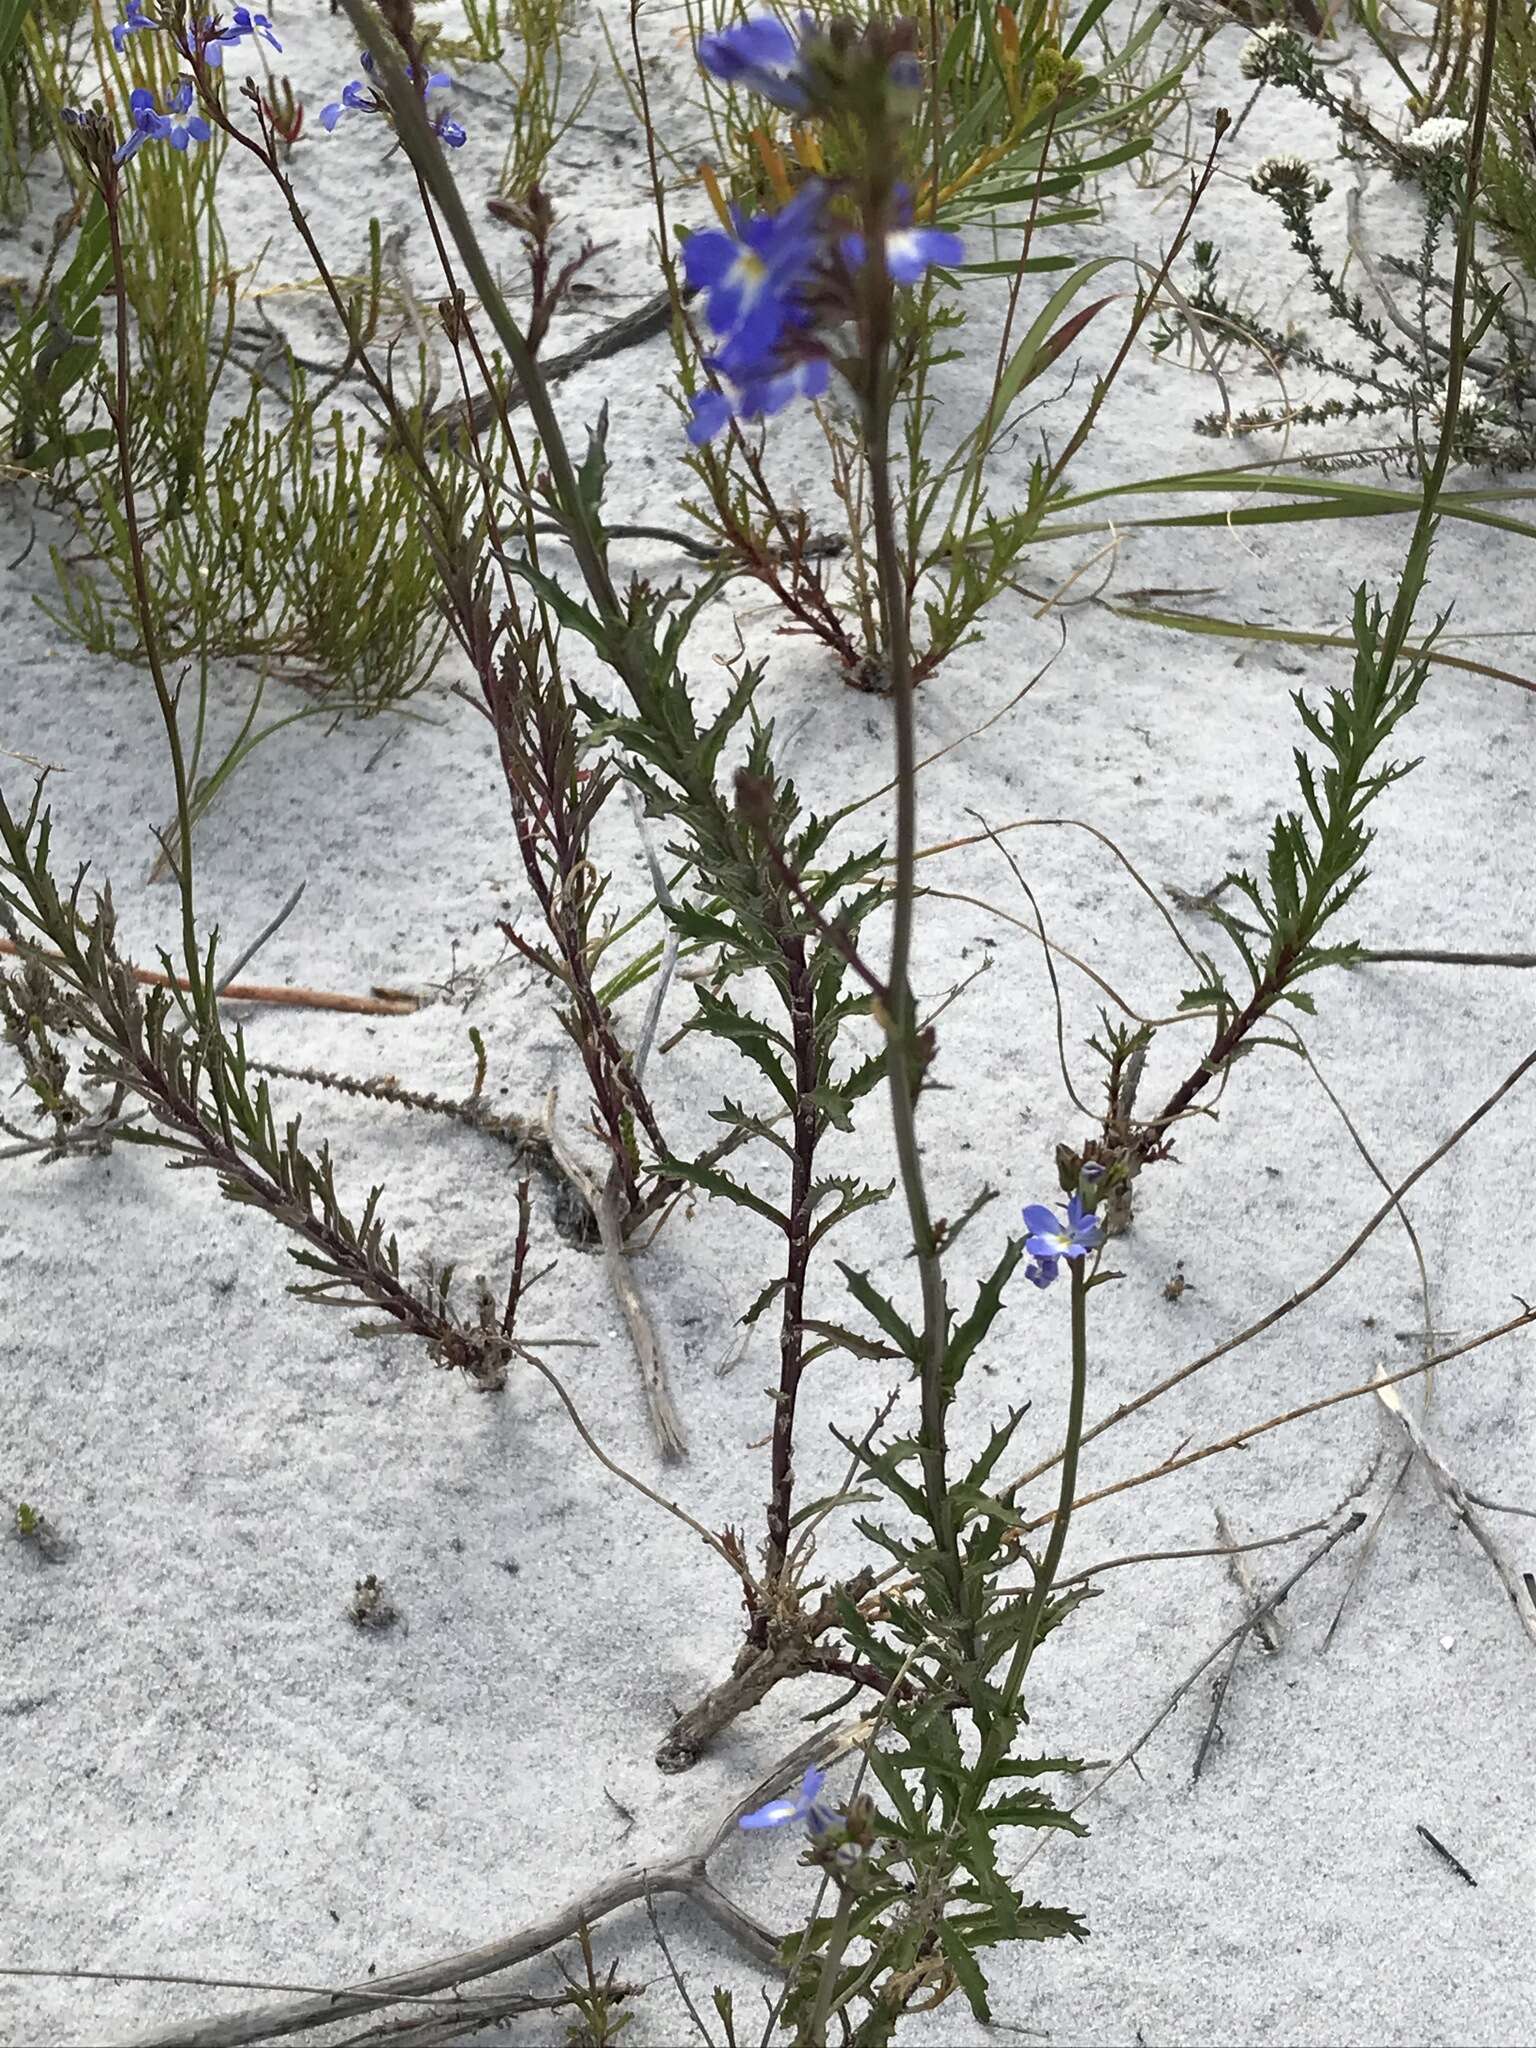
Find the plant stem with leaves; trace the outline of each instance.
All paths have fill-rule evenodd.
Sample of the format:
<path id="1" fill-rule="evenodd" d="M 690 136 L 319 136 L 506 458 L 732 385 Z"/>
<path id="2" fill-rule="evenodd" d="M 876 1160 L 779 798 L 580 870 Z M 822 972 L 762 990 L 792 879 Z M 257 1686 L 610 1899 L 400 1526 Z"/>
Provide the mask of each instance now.
<path id="1" fill-rule="evenodd" d="M 1128 1183 L 1145 1162 L 1168 1155 L 1177 1123 L 1199 1109 L 1204 1090 L 1245 1052 L 1262 1040 L 1263 1020 L 1284 1003 L 1311 1013 L 1313 999 L 1298 984 L 1324 967 L 1351 963 L 1360 954 L 1357 942 L 1329 943 L 1327 929 L 1369 876 L 1364 862 L 1375 833 L 1365 820 L 1371 805 L 1417 764 L 1380 758 L 1382 749 L 1417 702 L 1429 673 L 1431 652 L 1445 619 L 1410 652 L 1414 615 L 1426 585 L 1440 498 L 1456 447 L 1456 427 L 1467 362 L 1492 317 L 1491 308 L 1468 319 L 1476 255 L 1477 185 L 1486 132 L 1498 23 L 1498 0 L 1489 0 L 1465 160 L 1453 195 L 1459 223 L 1450 309 L 1447 376 L 1438 443 L 1426 473 L 1402 573 L 1389 608 L 1361 585 L 1355 593 L 1353 615 L 1354 669 L 1349 690 L 1334 688 L 1323 711 L 1297 693 L 1294 700 L 1305 730 L 1326 756 L 1320 770 L 1303 750 L 1295 755 L 1303 805 L 1274 819 L 1264 883 L 1242 870 L 1225 879 L 1243 898 L 1249 914 L 1239 915 L 1214 904 L 1210 913 L 1237 949 L 1250 980 L 1249 993 L 1237 999 L 1214 961 L 1204 955 L 1205 979 L 1184 997 L 1185 1007 L 1212 1011 L 1217 1026 L 1212 1046 L 1155 1113 L 1126 1131 L 1123 1118 L 1088 1150 L 1108 1164 L 1120 1163 Z"/>
<path id="2" fill-rule="evenodd" d="M 179 1166 L 212 1168 L 226 1197 L 260 1207 L 306 1246 L 292 1255 L 322 1278 L 295 1291 L 331 1306 L 370 1306 L 427 1343 L 440 1362 L 467 1370 L 486 1387 L 502 1384 L 520 1272 L 499 1318 L 483 1285 L 477 1323 L 465 1324 L 450 1307 L 451 1269 L 430 1273 L 425 1292 L 401 1280 L 396 1240 L 385 1237 L 376 1188 L 355 1224 L 340 1207 L 327 1150 L 312 1158 L 300 1146 L 296 1120 L 279 1135 L 264 1082 L 251 1089 L 242 1037 L 226 1038 L 218 1010 L 214 937 L 204 947 L 198 937 L 191 846 L 192 790 L 178 712 L 161 656 L 138 516 L 129 309 L 119 211 L 121 176 L 111 124 L 95 113 L 80 117 L 71 131 L 105 208 L 117 313 L 116 375 L 107 402 L 117 449 L 123 515 L 132 553 L 144 651 L 163 725 L 174 786 L 177 841 L 172 858 L 179 890 L 184 985 L 155 989 L 146 999 L 118 951 L 109 889 L 91 915 L 81 906 L 84 870 L 64 896 L 50 872 L 50 819 L 43 809 L 41 780 L 26 812 L 16 813 L 0 796 L 0 914 L 26 965 L 53 977 L 62 1015 L 96 1046 L 89 1075 L 146 1102 L 160 1129 L 123 1129 L 123 1140 L 169 1148 Z M 52 958 L 29 937 L 34 931 L 52 947 Z"/>

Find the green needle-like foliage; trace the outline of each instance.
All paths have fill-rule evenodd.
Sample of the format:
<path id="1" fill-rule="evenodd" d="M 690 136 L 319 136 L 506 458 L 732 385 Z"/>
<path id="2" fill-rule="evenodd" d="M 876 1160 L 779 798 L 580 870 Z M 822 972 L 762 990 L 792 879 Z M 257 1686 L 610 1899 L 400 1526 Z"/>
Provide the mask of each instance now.
<path id="1" fill-rule="evenodd" d="M 1365 821 L 1370 805 L 1418 763 L 1380 758 L 1394 730 L 1417 702 L 1430 666 L 1424 653 L 1396 661 L 1386 643 L 1384 609 L 1363 584 L 1356 592 L 1353 615 L 1355 657 L 1351 687 L 1331 690 L 1321 711 L 1297 691 L 1293 700 L 1307 733 L 1321 751 L 1317 761 L 1299 746 L 1294 753 L 1302 807 L 1279 814 L 1273 823 L 1264 880 L 1240 869 L 1225 878 L 1245 901 L 1253 916 L 1242 917 L 1215 904 L 1210 913 L 1237 948 L 1250 978 L 1247 1006 L 1263 1012 L 1282 1000 L 1311 1013 L 1313 999 L 1296 987 L 1300 980 L 1326 966 L 1349 963 L 1359 953 L 1356 941 L 1325 943 L 1325 932 L 1367 879 L 1366 855 L 1374 835 Z M 1185 1007 L 1214 1007 L 1223 1020 L 1239 1007 L 1214 968 L 1207 982 L 1184 996 Z"/>
<path id="2" fill-rule="evenodd" d="M 437 569 L 421 523 L 419 487 L 399 455 L 372 456 L 364 427 L 347 428 L 339 411 L 322 421 L 308 400 L 305 374 L 294 367 L 288 404 L 273 423 L 273 399 L 253 380 L 247 404 L 198 463 L 197 483 L 177 510 L 165 490 L 141 489 L 141 515 L 155 536 L 148 560 L 158 636 L 168 658 L 255 659 L 339 708 L 369 716 L 404 701 L 428 679 L 447 636 L 440 617 Z M 78 567 L 55 549 L 62 596 L 50 615 L 92 651 L 138 660 L 142 649 L 131 554 L 115 476 L 105 467 L 91 478 L 95 496 L 84 512 L 95 566 Z M 453 458 L 442 452 L 440 478 L 451 494 L 460 487 Z"/>
<path id="3" fill-rule="evenodd" d="M 39 783 L 29 808 L 14 812 L 0 794 L 0 921 L 30 971 L 49 977 L 51 1022 L 89 1042 L 84 1078 L 130 1095 L 148 1108 L 155 1123 L 121 1130 L 120 1139 L 168 1150 L 172 1167 L 212 1169 L 225 1198 L 262 1209 L 299 1241 L 289 1254 L 318 1279 L 293 1284 L 293 1291 L 323 1305 L 372 1311 L 388 1326 L 423 1338 L 437 1363 L 463 1370 L 486 1385 L 499 1385 L 514 1347 L 504 1333 L 511 1325 L 483 1311 L 476 1322 L 463 1322 L 452 1307 L 452 1268 L 427 1267 L 420 1284 L 403 1278 L 398 1246 L 379 1213 L 382 1188 L 373 1189 L 355 1220 L 341 1204 L 328 1147 L 310 1153 L 301 1142 L 299 1120 L 278 1125 L 265 1082 L 250 1074 L 242 1036 L 223 1033 L 214 993 L 215 942 L 210 939 L 195 990 L 159 986 L 146 992 L 119 953 L 110 889 L 87 905 L 83 867 L 66 893 L 57 887 L 51 870 L 50 822 Z"/>

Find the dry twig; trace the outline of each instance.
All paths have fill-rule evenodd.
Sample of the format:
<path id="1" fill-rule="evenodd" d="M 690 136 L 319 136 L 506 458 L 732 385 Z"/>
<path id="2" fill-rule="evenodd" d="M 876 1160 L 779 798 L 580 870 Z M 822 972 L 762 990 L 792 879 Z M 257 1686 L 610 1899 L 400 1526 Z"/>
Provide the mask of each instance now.
<path id="1" fill-rule="evenodd" d="M 1428 1472 L 1435 1488 L 1453 1516 L 1464 1525 L 1492 1565 L 1527 1637 L 1536 1644 L 1536 1604 L 1528 1601 L 1521 1579 L 1480 1517 L 1474 1512 L 1472 1500 L 1396 1393 L 1395 1389 L 1383 1383 L 1378 1396 L 1400 1425 Z"/>
<path id="2" fill-rule="evenodd" d="M 710 1859 L 735 1832 L 742 1815 L 796 1783 L 809 1763 L 825 1764 L 861 1740 L 861 1723 L 820 1731 L 800 1745 L 678 1854 L 652 1865 L 628 1865 L 544 1919 L 507 1936 L 394 1976 L 301 1999 L 294 2003 L 190 2022 L 140 2037 L 133 2048 L 236 2048 L 302 2033 L 355 2016 L 373 2014 L 390 2005 L 409 2002 L 511 1969 L 561 1944 L 626 1905 L 669 1892 L 688 1898 L 766 1966 L 777 1962 L 778 1939 L 719 1890 L 707 1871 Z"/>
<path id="3" fill-rule="evenodd" d="M 1259 1609 L 1249 1613 L 1183 1678 L 1153 1720 L 1141 1734 L 1068 1811 L 1074 1815 L 1134 1759 L 1206 1671 L 1228 1650 L 1239 1645 L 1261 1620 L 1279 1608 L 1302 1578 L 1327 1556 L 1342 1539 L 1358 1530 L 1367 1518 L 1357 1510 L 1349 1515 Z M 1042 1840 L 1018 1868 L 1022 1869 L 1037 1854 L 1046 1837 Z"/>
<path id="4" fill-rule="evenodd" d="M 403 993 L 356 995 L 298 987 L 255 984 L 234 984 L 218 988 L 220 999 L 229 1002 L 254 1002 L 274 1006 L 316 1009 L 371 1015 L 411 1015 L 423 1006 L 418 998 Z M 124 963 L 140 985 L 185 990 L 190 986 L 184 978 Z M 28 946 L 27 956 L 41 959 L 48 964 L 61 964 L 58 955 L 40 946 Z M 0 938 L 0 954 L 19 957 L 22 951 L 12 940 Z"/>

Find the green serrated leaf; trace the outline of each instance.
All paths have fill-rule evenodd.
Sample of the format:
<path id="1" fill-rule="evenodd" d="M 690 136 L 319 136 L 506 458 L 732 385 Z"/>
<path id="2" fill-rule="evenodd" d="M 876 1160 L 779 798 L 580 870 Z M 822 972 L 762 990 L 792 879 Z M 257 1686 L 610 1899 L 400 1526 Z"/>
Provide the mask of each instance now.
<path id="1" fill-rule="evenodd" d="M 661 1173 L 700 1189 L 712 1198 L 720 1198 L 759 1214 L 786 1234 L 790 1231 L 788 1219 L 770 1203 L 719 1169 L 689 1163 L 666 1153 L 657 1162 Z"/>
<path id="2" fill-rule="evenodd" d="M 946 1386 L 952 1390 L 957 1385 L 976 1349 L 985 1337 L 1001 1309 L 1003 1292 L 1023 1253 L 1024 1239 L 1010 1239 L 998 1262 L 981 1286 L 971 1313 L 952 1335 L 945 1349 L 944 1376 Z"/>
<path id="3" fill-rule="evenodd" d="M 850 1352 L 853 1356 L 876 1361 L 903 1359 L 904 1354 L 895 1348 L 861 1336 L 836 1323 L 814 1318 L 803 1318 L 801 1327 Z"/>
<path id="4" fill-rule="evenodd" d="M 607 440 L 609 425 L 609 407 L 606 398 L 601 405 L 596 423 L 589 431 L 587 446 L 577 473 L 577 489 L 583 504 L 593 521 L 599 521 L 608 471 Z"/>
<path id="5" fill-rule="evenodd" d="M 976 2020 L 980 2023 L 990 2025 L 992 2016 L 987 1996 L 986 1981 L 974 1954 L 957 1925 L 946 1919 L 939 1922 L 938 1932 L 945 1956 Z"/>
<path id="6" fill-rule="evenodd" d="M 905 1356 L 915 1364 L 921 1363 L 922 1347 L 918 1335 L 900 1315 L 892 1303 L 875 1288 L 866 1274 L 838 1261 L 838 1268 L 853 1296 Z"/>

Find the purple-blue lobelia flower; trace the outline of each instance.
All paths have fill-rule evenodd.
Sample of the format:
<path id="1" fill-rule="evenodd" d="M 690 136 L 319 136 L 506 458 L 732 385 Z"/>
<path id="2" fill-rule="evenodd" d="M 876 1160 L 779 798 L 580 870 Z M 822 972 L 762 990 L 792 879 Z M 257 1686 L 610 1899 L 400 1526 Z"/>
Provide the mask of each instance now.
<path id="1" fill-rule="evenodd" d="M 1024 1248 L 1031 1259 L 1024 1276 L 1038 1287 L 1048 1286 L 1057 1277 L 1060 1260 L 1080 1260 L 1103 1242 L 1103 1223 L 1084 1204 L 1080 1195 L 1074 1193 L 1069 1200 L 1065 1223 L 1052 1209 L 1043 1205 L 1028 1205 L 1022 1212 L 1028 1234 Z"/>
<path id="2" fill-rule="evenodd" d="M 955 264 L 964 260 L 964 245 L 959 235 L 933 227 L 917 228 L 913 221 L 913 198 L 909 187 L 899 184 L 894 195 L 895 226 L 885 235 L 886 265 L 892 281 L 900 286 L 919 283 L 930 268 Z M 849 271 L 859 271 L 865 262 L 866 246 L 864 234 L 856 231 L 842 235 L 838 246 Z"/>
<path id="3" fill-rule="evenodd" d="M 721 375 L 718 386 L 695 394 L 691 400 L 692 417 L 688 429 L 689 438 L 696 446 L 714 438 L 734 419 L 749 421 L 777 414 L 796 399 L 822 397 L 830 381 L 830 364 L 823 354 L 803 358 L 787 369 L 739 383 Z"/>
<path id="4" fill-rule="evenodd" d="M 127 0 L 124 19 L 113 26 L 111 33 L 114 49 L 120 56 L 123 52 L 128 38 L 135 33 L 158 30 L 162 25 L 144 13 L 144 0 Z"/>
<path id="5" fill-rule="evenodd" d="M 888 231 L 885 237 L 886 269 L 896 285 L 910 285 L 920 282 L 930 268 L 952 265 L 964 260 L 964 243 L 957 234 L 937 228 L 922 228 L 906 225 Z M 842 237 L 840 246 L 844 259 L 853 271 L 861 268 L 865 260 L 865 237 L 855 231 Z"/>
<path id="6" fill-rule="evenodd" d="M 191 46 L 212 69 L 221 67 L 226 49 L 237 47 L 248 37 L 263 40 L 280 53 L 282 46 L 267 15 L 240 4 L 234 8 L 229 23 L 206 17 L 192 35 Z M 167 30 L 172 25 L 145 14 L 145 0 L 126 0 L 124 19 L 112 28 L 114 49 L 121 55 L 129 37 L 138 32 Z"/>
<path id="7" fill-rule="evenodd" d="M 715 356 L 726 374 L 741 382 L 769 368 L 787 328 L 809 324 L 796 294 L 810 279 L 822 252 L 819 228 L 825 189 L 815 180 L 809 182 L 777 213 L 747 217 L 732 209 L 733 234 L 720 229 L 702 230 L 689 236 L 682 253 L 687 282 L 704 292 L 707 322 L 724 339 Z"/>
<path id="8" fill-rule="evenodd" d="M 359 80 L 351 80 L 342 90 L 339 100 L 322 107 L 319 119 L 327 132 L 333 132 L 347 112 L 383 114 L 388 111 L 387 102 L 375 89 Z M 467 133 L 461 124 L 443 115 L 437 115 L 432 124 L 434 131 L 446 147 L 457 149 L 467 142 Z M 434 72 L 427 75 L 424 91 L 452 89 L 453 79 L 444 72 Z M 364 50 L 360 59 L 363 69 L 371 75 L 375 66 L 371 53 Z M 414 68 L 407 66 L 406 77 L 414 84 L 417 75 Z"/>
<path id="9" fill-rule="evenodd" d="M 247 37 L 263 40 L 280 53 L 283 46 L 276 36 L 269 17 L 242 5 L 235 7 L 229 24 L 221 25 L 213 21 L 205 21 L 202 26 L 204 60 L 212 67 L 222 66 L 224 49 L 238 47 Z"/>
<path id="10" fill-rule="evenodd" d="M 319 117 L 323 127 L 330 133 L 334 130 L 347 111 L 374 112 L 379 110 L 374 95 L 358 79 L 348 82 L 342 89 L 339 101 L 323 106 Z"/>
<path id="11" fill-rule="evenodd" d="M 696 232 L 684 246 L 684 268 L 689 284 L 705 293 L 706 318 L 720 340 L 704 360 L 713 388 L 692 397 L 689 436 L 695 445 L 712 439 L 733 420 L 767 417 L 799 397 L 817 398 L 829 387 L 831 362 L 830 331 L 855 317 L 850 273 L 864 263 L 864 239 L 839 230 L 827 217 L 828 188 L 813 178 L 776 213 L 747 218 L 733 207 L 728 228 Z M 794 112 L 811 112 L 820 86 L 806 48 L 819 33 L 813 17 L 801 11 L 798 34 L 776 18 L 760 16 L 698 41 L 697 55 L 703 69 L 729 83 L 743 86 Z M 915 284 L 932 267 L 962 260 L 961 239 L 942 230 L 912 226 L 910 194 L 900 193 L 896 224 L 886 238 L 886 259 L 894 283 Z M 913 58 L 900 56 L 891 59 L 890 81 L 903 90 L 921 79 Z"/>
<path id="12" fill-rule="evenodd" d="M 841 1825 L 843 1818 L 830 1802 L 822 1797 L 826 1774 L 812 1765 L 806 1771 L 798 1792 L 768 1801 L 765 1805 L 741 1817 L 739 1825 L 744 1830 L 772 1829 L 800 1820 L 805 1821 L 812 1835 L 824 1834 Z"/>
<path id="13" fill-rule="evenodd" d="M 810 104 L 810 91 L 804 68 L 800 38 L 775 17 L 757 17 L 717 34 L 701 36 L 696 53 L 701 67 L 725 83 L 743 86 L 789 112 L 804 112 Z M 803 12 L 800 17 L 802 37 L 814 29 L 812 18 Z"/>
<path id="14" fill-rule="evenodd" d="M 120 165 L 129 160 L 148 140 L 157 139 L 169 142 L 173 148 L 184 152 L 191 141 L 206 142 L 212 131 L 201 115 L 193 115 L 184 122 L 175 117 L 186 114 L 193 104 L 194 88 L 191 78 L 183 78 L 168 97 L 165 112 L 156 108 L 154 94 L 147 88 L 135 88 L 130 95 L 131 133 L 114 154 L 114 162 Z"/>

